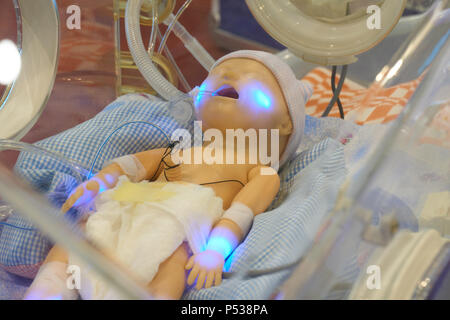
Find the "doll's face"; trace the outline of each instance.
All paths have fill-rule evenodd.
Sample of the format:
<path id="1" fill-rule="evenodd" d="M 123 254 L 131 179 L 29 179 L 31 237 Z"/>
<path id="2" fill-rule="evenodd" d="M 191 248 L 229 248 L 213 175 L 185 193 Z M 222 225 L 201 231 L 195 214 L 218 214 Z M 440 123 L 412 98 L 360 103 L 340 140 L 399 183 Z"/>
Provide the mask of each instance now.
<path id="1" fill-rule="evenodd" d="M 281 89 L 276 79 L 270 70 L 261 63 L 255 60 L 242 58 L 234 58 L 225 61 L 214 68 L 200 87 L 200 91 L 195 99 L 196 117 L 202 121 L 203 130 L 213 128 L 218 129 L 224 133 L 226 129 L 279 129 L 280 137 L 289 135 L 292 131 L 292 124 L 287 106 Z"/>

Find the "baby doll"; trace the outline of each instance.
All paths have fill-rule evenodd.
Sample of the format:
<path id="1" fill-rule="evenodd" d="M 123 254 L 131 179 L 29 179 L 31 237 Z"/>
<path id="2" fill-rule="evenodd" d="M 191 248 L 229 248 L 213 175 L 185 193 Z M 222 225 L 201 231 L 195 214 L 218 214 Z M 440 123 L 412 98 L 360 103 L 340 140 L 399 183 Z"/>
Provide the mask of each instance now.
<path id="1" fill-rule="evenodd" d="M 204 153 L 212 143 L 205 143 L 201 146 L 180 150 L 177 158 L 173 152 L 173 147 L 151 150 L 115 159 L 94 177 L 81 185 L 73 192 L 62 208 L 64 212 L 74 206 L 79 206 L 96 197 L 96 212 L 88 218 L 85 227 L 86 236 L 128 267 L 147 285 L 150 293 L 156 298 L 177 299 L 181 297 L 186 286 L 196 282 L 197 289 L 220 285 L 225 260 L 247 235 L 255 216 L 265 211 L 274 199 L 279 189 L 280 181 L 276 170 L 294 154 L 300 142 L 304 127 L 304 106 L 312 91 L 308 84 L 297 80 L 289 66 L 272 54 L 255 51 L 237 51 L 218 60 L 194 98 L 197 119 L 202 121 L 202 130 L 216 130 L 226 136 L 233 130 L 256 129 L 257 141 L 249 141 L 239 148 L 226 146 L 215 140 L 215 161 L 195 161 L 197 151 Z M 25 298 L 47 298 L 51 297 L 74 298 L 78 295 L 66 288 L 66 267 L 75 260 L 61 248 L 55 245 L 51 250 Z M 81 297 L 85 299 L 112 299 L 121 298 L 82 267 Z M 256 159 L 251 154 L 259 149 L 265 138 L 275 133 L 276 140 L 268 139 L 277 145 L 276 161 L 264 164 L 258 151 Z M 190 159 L 194 161 L 179 161 L 180 157 Z M 186 270 L 191 270 L 186 280 Z M 223 148 L 218 152 L 217 145 Z M 240 160 L 238 153 L 244 156 Z"/>

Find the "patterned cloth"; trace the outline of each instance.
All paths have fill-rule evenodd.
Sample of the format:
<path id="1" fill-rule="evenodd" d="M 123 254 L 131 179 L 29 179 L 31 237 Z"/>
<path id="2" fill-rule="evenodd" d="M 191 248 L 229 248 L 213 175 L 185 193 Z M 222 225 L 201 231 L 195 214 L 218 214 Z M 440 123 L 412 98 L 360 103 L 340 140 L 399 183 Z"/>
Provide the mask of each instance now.
<path id="1" fill-rule="evenodd" d="M 0 300 L 18 300 L 22 299 L 27 289 L 31 284 L 32 280 L 20 277 L 10 273 L 0 268 Z"/>
<path id="2" fill-rule="evenodd" d="M 225 269 L 233 274 L 232 278 L 224 279 L 220 286 L 199 290 L 192 288 L 186 291 L 184 298 L 197 300 L 210 299 L 270 299 L 292 270 L 292 264 L 299 260 L 313 243 L 315 235 L 327 213 L 331 210 L 334 205 L 339 188 L 346 175 L 343 147 L 341 143 L 331 139 L 325 139 L 310 150 L 300 153 L 281 173 L 282 186 L 279 193 L 286 197 L 280 197 L 276 200 L 274 209 L 261 214 L 255 218 L 252 229 L 245 240 L 233 253 L 226 262 Z"/>
<path id="3" fill-rule="evenodd" d="M 280 267 L 303 255 L 309 246 L 322 219 L 332 206 L 339 187 L 346 173 L 344 164 L 343 145 L 339 142 L 321 137 L 319 141 L 310 143 L 280 171 L 282 182 L 280 191 L 272 206 L 272 211 L 259 215 L 248 238 L 227 261 L 226 269 L 231 272 L 240 272 L 248 265 L 253 271 Z M 123 123 L 140 120 L 155 123 L 170 135 L 179 125 L 169 117 L 165 104 L 145 96 L 130 95 L 118 99 L 92 119 L 76 127 L 37 143 L 41 147 L 55 151 L 78 162 L 86 168 L 90 167 L 97 151 L 111 133 Z M 4 226 L 0 235 L 0 264 L 9 271 L 30 278 L 34 276 L 51 246 L 50 242 L 36 230 L 28 231 Z M 16 172 L 24 177 L 39 191 L 49 194 L 55 205 L 60 206 L 77 182 L 70 168 L 57 161 L 41 156 L 22 153 L 16 165 Z M 246 280 L 226 279 L 221 287 L 208 290 L 188 290 L 185 297 L 192 299 L 219 298 L 246 299 L 267 298 L 288 274 L 290 270 L 286 270 Z M 117 132 L 105 146 L 94 168 L 98 171 L 108 160 L 124 155 L 164 146 L 166 141 L 163 134 L 150 126 L 137 124 L 125 127 Z M 31 224 L 15 212 L 7 222 L 25 228 L 34 228 Z M 306 123 L 314 127 L 312 118 L 308 118 Z"/>
<path id="4" fill-rule="evenodd" d="M 170 117 L 165 103 L 145 95 L 131 95 L 121 97 L 108 106 L 94 118 L 64 132 L 36 143 L 39 146 L 58 153 L 81 164 L 85 168 L 92 167 L 94 158 L 103 144 L 103 148 L 94 166 L 94 173 L 102 168 L 104 163 L 114 158 L 121 156 L 155 148 L 160 148 L 167 145 L 164 134 L 150 125 L 145 125 L 142 121 L 152 123 L 162 128 L 170 137 L 173 131 L 181 126 Z M 15 213 L 8 218 L 6 222 L 17 227 L 13 228 L 2 226 L 0 237 L 0 266 L 13 273 L 30 278 L 34 277 L 51 246 L 51 242 L 37 230 L 28 231 L 23 228 L 34 228 L 30 221 Z M 62 205 L 73 188 L 79 183 L 72 168 L 53 158 L 35 154 L 21 153 L 15 167 L 16 173 L 26 179 L 37 191 L 48 194 L 51 201 L 58 207 Z M 123 128 L 112 135 L 107 144 L 104 143 L 115 129 L 128 122 L 136 122 Z M 86 178 L 87 171 L 77 172 Z M 191 132 L 193 128 L 186 128 Z M 71 215 L 77 214 L 72 211 Z"/>
<path id="5" fill-rule="evenodd" d="M 450 149 L 450 102 L 447 102 L 442 105 L 438 106 L 439 110 L 435 115 L 425 131 L 420 141 L 421 143 L 426 144 L 430 144 L 440 146 L 444 148 Z"/>
<path id="6" fill-rule="evenodd" d="M 381 123 L 386 123 L 396 119 L 403 110 L 407 103 L 414 93 L 422 78 L 413 81 L 388 88 L 377 89 L 374 85 L 370 88 L 365 88 L 348 79 L 345 82 L 340 97 L 346 118 L 350 119 L 358 124 Z M 308 102 L 306 106 L 306 113 L 311 116 L 317 117 L 321 117 L 332 97 L 332 93 L 330 81 L 332 75 L 331 71 L 325 68 L 316 68 L 305 76 L 303 79 L 311 83 L 314 88 L 314 94 Z M 336 103 L 329 115 L 331 117 L 339 117 L 339 111 Z M 339 76 L 337 76 L 336 85 L 339 81 Z"/>

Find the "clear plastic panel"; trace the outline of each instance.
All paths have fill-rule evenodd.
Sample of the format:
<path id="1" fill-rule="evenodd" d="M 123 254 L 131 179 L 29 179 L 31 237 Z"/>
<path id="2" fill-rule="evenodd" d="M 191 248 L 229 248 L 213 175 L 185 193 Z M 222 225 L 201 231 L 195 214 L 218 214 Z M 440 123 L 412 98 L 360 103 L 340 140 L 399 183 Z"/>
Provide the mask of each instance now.
<path id="1" fill-rule="evenodd" d="M 359 165 L 350 170 L 350 176 L 342 191 L 335 209 L 324 223 L 325 229 L 282 287 L 280 297 L 302 299 L 347 298 L 359 274 L 375 249 L 387 245 L 391 239 L 389 235 L 375 239 L 368 237 L 366 232 L 370 226 L 378 226 L 384 217 L 393 217 L 393 232 L 395 228 L 417 230 L 432 227 L 448 237 L 449 229 L 439 215 L 441 211 L 429 210 L 428 206 L 450 189 L 450 132 L 449 128 L 450 102 L 448 92 L 450 87 L 449 16 L 449 9 L 444 6 L 445 1 L 437 1 L 431 10 L 416 20 L 417 28 L 388 65 L 379 74 L 371 86 L 371 94 L 365 97 L 366 101 L 376 98 L 381 90 L 419 78 L 422 82 L 399 119 L 391 124 L 384 133 L 376 137 L 370 145 L 355 145 L 352 152 L 365 154 Z M 134 298 L 149 298 L 147 292 L 133 281 L 133 275 L 109 259 L 86 240 L 79 229 L 70 221 L 64 219 L 59 210 L 40 194 L 6 168 L 0 164 L 0 223 L 16 212 L 30 220 L 55 242 L 59 243 L 76 254 L 109 282 L 122 291 L 126 296 Z M 70 159 L 25 144 L 4 140 L 0 146 L 0 153 L 10 150 L 43 155 L 52 161 L 69 167 L 75 178 L 74 185 L 83 182 L 88 174 L 86 169 Z M 64 78 L 58 78 L 57 84 L 60 94 L 66 94 L 65 88 L 70 87 L 75 93 L 80 85 L 90 82 L 102 83 L 102 71 L 91 73 L 81 70 L 70 69 Z M 104 83 L 116 83 L 116 68 L 105 75 Z M 106 104 L 117 93 L 109 88 L 101 102 Z M 115 52 L 110 37 L 106 45 L 108 58 Z M 65 128 L 46 128 L 44 138 Z M 363 63 L 357 67 L 360 75 L 364 73 Z M 88 116 L 81 109 L 78 115 L 84 119 Z M 74 98 L 72 103 L 81 103 Z M 70 83 L 74 79 L 77 84 Z"/>
<path id="2" fill-rule="evenodd" d="M 437 1 L 427 14 L 422 25 L 399 51 L 388 65 L 382 70 L 373 83 L 371 93 L 366 99 L 376 99 L 382 90 L 415 79 L 423 79 L 401 115 L 383 133 L 373 137 L 373 142 L 354 146 L 356 154 L 365 154 L 360 158 L 364 165 L 350 169 L 350 174 L 334 210 L 325 223 L 326 229 L 282 288 L 283 297 L 290 299 L 306 299 L 347 298 L 355 282 L 376 249 L 386 247 L 398 229 L 417 231 L 435 228 L 443 237 L 450 237 L 450 223 L 448 216 L 450 181 L 450 120 L 450 99 L 448 93 L 450 86 L 450 44 L 448 40 L 450 25 L 450 12 L 446 1 Z M 389 223 L 389 232 L 382 233 L 382 223 Z M 378 238 L 368 230 L 379 230 Z"/>
<path id="3" fill-rule="evenodd" d="M 130 272 L 116 261 L 86 239 L 80 226 L 84 217 L 82 213 L 69 212 L 62 214 L 59 208 L 60 199 L 65 199 L 70 190 L 56 189 L 50 194 L 40 194 L 38 185 L 31 186 L 27 183 L 25 177 L 19 177 L 0 163 L 0 234 L 7 228 L 20 229 L 24 232 L 33 232 L 39 230 L 55 243 L 57 243 L 75 255 L 85 266 L 89 266 L 96 274 L 114 287 L 126 298 L 133 299 L 151 299 L 149 292 L 136 282 L 137 277 Z M 21 157 L 28 156 L 35 157 L 41 162 L 64 168 L 74 187 L 87 179 L 88 171 L 76 162 L 58 154 L 33 145 L 10 140 L 0 140 L 0 152 L 9 151 L 19 151 Z M 32 223 L 31 227 L 23 227 L 24 222 L 19 215 Z"/>

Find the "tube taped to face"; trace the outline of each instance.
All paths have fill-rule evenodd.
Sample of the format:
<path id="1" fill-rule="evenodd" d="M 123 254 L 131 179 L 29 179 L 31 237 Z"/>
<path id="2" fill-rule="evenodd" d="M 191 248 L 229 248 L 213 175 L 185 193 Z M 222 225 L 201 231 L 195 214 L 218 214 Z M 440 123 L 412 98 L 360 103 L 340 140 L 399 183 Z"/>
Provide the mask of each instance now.
<path id="1" fill-rule="evenodd" d="M 168 102 L 168 108 L 170 113 L 176 121 L 182 124 L 190 122 L 193 118 L 195 114 L 194 111 L 194 102 L 191 93 L 181 95 L 175 99 Z M 195 92 L 195 88 L 194 90 L 190 92 Z"/>

